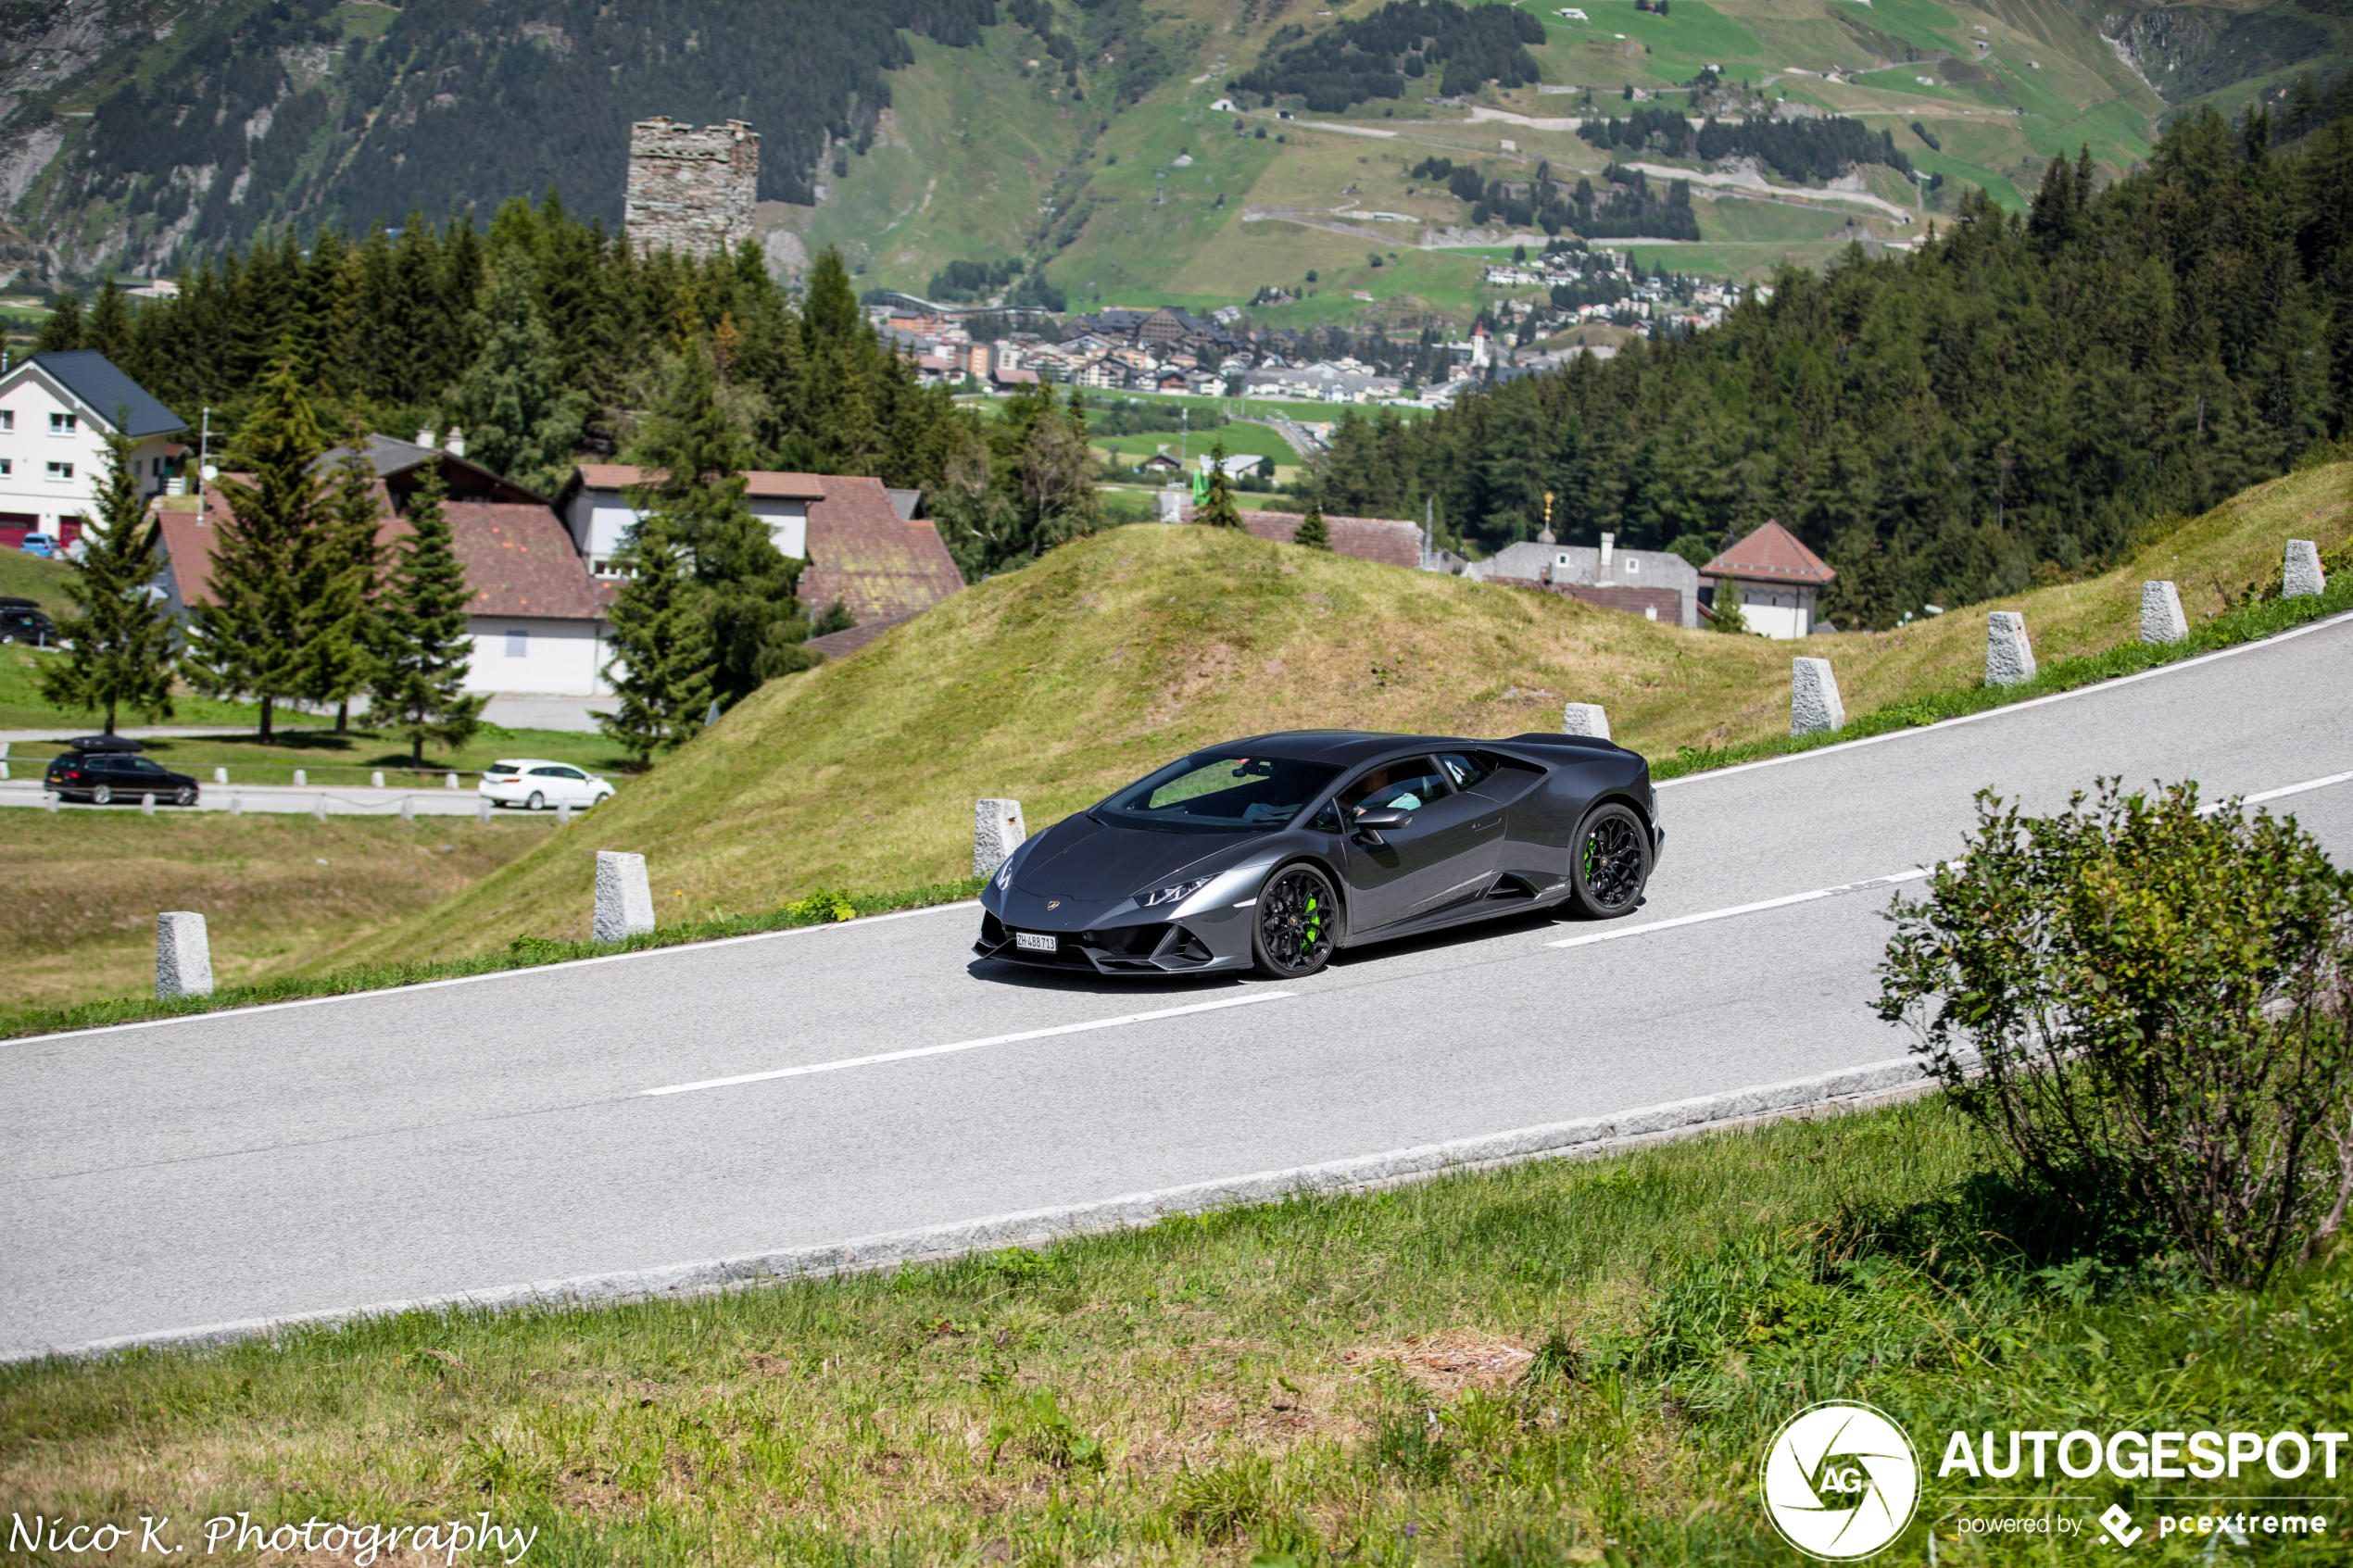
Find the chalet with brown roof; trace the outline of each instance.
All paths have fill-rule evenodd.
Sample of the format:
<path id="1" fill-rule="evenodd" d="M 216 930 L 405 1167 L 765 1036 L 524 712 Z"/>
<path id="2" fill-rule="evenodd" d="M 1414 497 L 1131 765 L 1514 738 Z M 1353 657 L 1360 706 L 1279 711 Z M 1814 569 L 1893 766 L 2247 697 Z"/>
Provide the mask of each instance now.
<path id="1" fill-rule="evenodd" d="M 1728 547 L 1698 570 L 1703 580 L 1719 589 L 1724 583 L 1735 583 L 1744 621 L 1751 630 L 1771 638 L 1793 639 L 1812 634 L 1817 625 L 1816 609 L 1820 591 L 1835 579 L 1836 572 L 1779 522 L 1770 521 Z"/>
<path id="2" fill-rule="evenodd" d="M 466 684 L 470 691 L 589 697 L 611 692 L 603 668 L 610 659 L 609 612 L 613 585 L 594 580 L 559 518 L 542 498 L 463 458 L 420 444 L 371 436 L 367 447 L 384 512 L 378 541 L 386 547 L 411 531 L 406 514 L 426 461 L 438 455 L 452 496 L 442 505 L 469 587 L 468 627 L 475 647 Z M 157 510 L 166 559 L 159 583 L 176 614 L 210 596 L 211 562 L 221 523 L 231 513 L 218 485 L 207 489 L 202 508 Z M 330 467 L 343 457 L 340 449 L 321 460 Z"/>
<path id="3" fill-rule="evenodd" d="M 772 539 L 783 554 L 806 562 L 798 593 L 813 619 L 838 598 L 858 624 L 922 611 L 965 585 L 932 523 L 916 516 L 920 493 L 889 490 L 873 477 L 755 471 L 745 474 L 749 508 L 769 524 Z M 582 464 L 554 503 L 580 553 L 599 575 L 610 575 L 612 558 L 640 517 L 628 493 L 646 482 L 641 470 L 624 464 Z"/>

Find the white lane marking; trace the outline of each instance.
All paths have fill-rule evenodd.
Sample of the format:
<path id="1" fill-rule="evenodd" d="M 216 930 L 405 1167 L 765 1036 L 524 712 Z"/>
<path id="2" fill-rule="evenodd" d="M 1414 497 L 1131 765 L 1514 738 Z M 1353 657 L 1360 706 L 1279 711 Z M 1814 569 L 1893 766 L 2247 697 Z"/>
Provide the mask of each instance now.
<path id="1" fill-rule="evenodd" d="M 1893 886 L 1927 877 L 1933 868 L 1917 867 L 1887 876 L 1813 890 L 1645 924 L 1612 929 L 1548 943 L 1549 947 L 1566 948 L 1621 939 L 1818 900 L 1848 893 Z M 2345 771 L 2237 797 L 2242 806 L 2254 806 L 2353 781 L 2353 771 Z M 2210 815 L 2224 809 L 2228 800 L 2201 807 L 2200 814 Z"/>
<path id="2" fill-rule="evenodd" d="M 1696 772 L 1655 783 L 1655 788 L 1660 790 L 1719 780 L 1752 771 L 1794 763 L 1909 737 L 1939 734 L 1953 727 L 2002 717 L 2198 668 L 2215 661 L 2270 647 L 2353 621 L 2353 611 L 2321 619 L 2264 637 L 2131 674 L 2100 680 L 2067 691 L 1936 721 L 1930 725 L 1906 728 L 1746 763 Z"/>
<path id="3" fill-rule="evenodd" d="M 1847 893 L 1893 886 L 1929 876 L 1929 869 L 1917 867 L 1892 875 L 1808 891 L 1644 924 L 1613 929 L 1547 943 L 1553 948 L 1573 947 L 1631 937 L 1768 910 L 1826 898 Z"/>
<path id="4" fill-rule="evenodd" d="M 641 1091 L 645 1096 L 664 1096 L 850 1069 L 884 1063 L 962 1052 L 988 1047 L 1075 1034 L 1292 997 L 1296 993 L 1277 990 L 1254 992 L 1177 1008 L 1141 1012 L 981 1038 L 662 1086 Z"/>
<path id="5" fill-rule="evenodd" d="M 2317 779 L 2241 797 L 2244 805 L 2252 806 L 2334 785 L 2353 780 L 2353 771 L 2325 776 Z"/>

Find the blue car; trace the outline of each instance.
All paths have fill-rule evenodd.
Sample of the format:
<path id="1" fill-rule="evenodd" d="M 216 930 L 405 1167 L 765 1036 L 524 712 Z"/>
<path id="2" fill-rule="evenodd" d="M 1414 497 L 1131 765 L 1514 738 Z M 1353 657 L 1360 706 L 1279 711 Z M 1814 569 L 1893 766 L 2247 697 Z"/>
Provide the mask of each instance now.
<path id="1" fill-rule="evenodd" d="M 27 534 L 19 547 L 21 552 L 44 558 L 53 558 L 58 554 L 59 546 L 57 538 L 44 533 L 35 533 Z"/>

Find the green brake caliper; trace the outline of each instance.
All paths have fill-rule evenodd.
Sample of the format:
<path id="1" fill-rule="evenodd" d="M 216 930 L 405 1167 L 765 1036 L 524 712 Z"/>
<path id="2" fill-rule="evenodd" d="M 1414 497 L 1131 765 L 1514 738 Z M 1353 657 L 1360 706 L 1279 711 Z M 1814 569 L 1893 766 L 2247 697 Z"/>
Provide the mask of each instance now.
<path id="1" fill-rule="evenodd" d="M 1318 911 L 1318 899 L 1310 894 L 1305 904 L 1305 944 L 1311 947 L 1319 939 L 1320 928 L 1320 915 Z"/>

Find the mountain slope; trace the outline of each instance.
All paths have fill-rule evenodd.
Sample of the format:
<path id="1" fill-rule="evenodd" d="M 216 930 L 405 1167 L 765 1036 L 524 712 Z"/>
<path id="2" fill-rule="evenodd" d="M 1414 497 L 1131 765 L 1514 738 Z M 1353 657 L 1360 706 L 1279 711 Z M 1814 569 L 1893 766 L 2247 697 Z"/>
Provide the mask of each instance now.
<path id="1" fill-rule="evenodd" d="M 1384 0 L 1344 0 L 1327 10 L 1276 0 L 888 0 L 853 7 L 810 0 L 657 0 L 623 7 L 580 0 L 80 0 L 63 8 L 0 12 L 0 197 L 27 241 L 0 233 L 0 260 L 29 260 L 37 275 L 163 270 L 277 225 L 400 223 L 413 207 L 434 217 L 558 189 L 572 209 L 619 221 L 628 123 L 649 115 L 750 120 L 762 134 L 765 215 L 812 244 L 844 243 L 877 282 L 919 290 L 946 261 L 1027 259 L 1074 293 L 1227 301 L 1318 270 L 1320 295 L 1273 320 L 1340 320 L 1359 286 L 1392 315 L 1476 307 L 1476 267 L 1455 257 L 1416 277 L 1370 277 L 1370 240 L 1403 251 L 1467 220 L 1466 207 L 1406 170 L 1430 153 L 1476 157 L 1483 179 L 1527 179 L 1537 161 L 1598 180 L 1605 157 L 1567 133 L 1583 94 L 1675 89 L 1706 66 L 1791 103 L 1855 115 L 1906 139 L 1916 120 L 1939 143 L 1904 143 L 1922 172 L 1981 184 L 2015 206 L 2046 157 L 2086 142 L 2104 169 L 2129 169 L 2170 107 L 2280 91 L 2298 72 L 2339 73 L 2352 24 L 2337 0 L 2285 0 L 2243 8 L 2022 0 L 1676 0 L 1668 14 L 1598 0 L 1582 25 L 1533 3 L 1545 40 L 1526 49 L 1539 81 L 1431 102 L 1446 82 L 1438 69 L 1313 130 L 1253 101 L 1240 132 L 1209 106 L 1272 51 L 1304 47 L 1374 13 Z M 1834 192 L 1699 190 L 1703 248 L 1642 258 L 1751 273 L 1781 257 L 1818 261 L 1849 238 L 1905 238 L 1892 213 Z"/>
<path id="2" fill-rule="evenodd" d="M 1857 713 L 1982 680 L 1986 621 L 1974 609 L 1891 633 L 1814 637 L 1800 645 L 1681 631 L 1542 594 L 1382 567 L 1208 529 L 1136 524 L 1075 543 L 955 596 L 854 657 L 773 683 L 578 826 L 436 909 L 331 961 L 442 957 L 498 947 L 522 935 L 585 939 L 595 848 L 644 852 L 664 922 L 767 909 L 822 887 L 883 890 L 951 880 L 968 872 L 973 800 L 1013 796 L 1037 831 L 1190 747 L 1255 732 L 1327 726 L 1491 736 L 1557 728 L 1563 699 L 1602 701 L 1620 741 L 1656 758 L 1685 745 L 1724 746 L 1786 734 L 1792 654 L 1831 659 L 1850 710 Z M 2194 618 L 2221 608 L 2218 588 L 2274 574 L 2285 537 L 2311 537 L 2334 549 L 2353 529 L 2353 464 L 2338 464 L 2264 484 L 2158 541 L 2106 578 L 2029 593 L 1985 608 L 2021 609 L 2044 660 L 2102 650 L 2135 636 L 2142 578 L 2175 578 Z"/>
<path id="3" fill-rule="evenodd" d="M 268 225 L 398 225 L 410 210 L 489 213 L 503 199 L 558 189 L 573 210 L 620 222 L 629 123 L 659 113 L 703 122 L 745 118 L 763 134 L 762 196 L 808 202 L 829 147 L 866 140 L 889 100 L 888 73 L 911 60 L 912 36 L 969 44 L 994 0 L 889 0 L 851 7 L 813 0 L 648 0 L 623 7 L 580 0 L 413 0 L 400 10 L 371 0 L 276 0 L 269 5 L 182 6 L 151 27 L 144 7 L 97 7 L 71 52 L 44 44 L 51 69 L 16 72 L 0 105 L 0 185 L 65 270 L 162 269 L 186 251 L 240 244 Z"/>

